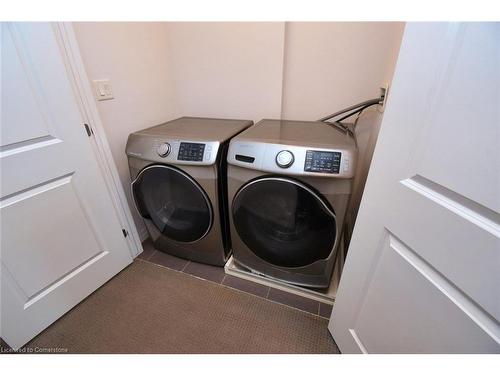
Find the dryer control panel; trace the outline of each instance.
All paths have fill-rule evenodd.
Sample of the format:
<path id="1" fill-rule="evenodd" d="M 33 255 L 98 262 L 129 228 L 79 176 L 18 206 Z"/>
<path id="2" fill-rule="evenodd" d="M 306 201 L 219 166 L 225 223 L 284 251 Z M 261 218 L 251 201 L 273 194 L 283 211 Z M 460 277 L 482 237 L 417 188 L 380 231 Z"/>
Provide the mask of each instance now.
<path id="1" fill-rule="evenodd" d="M 303 175 L 320 176 L 342 178 L 353 178 L 355 173 L 355 166 L 357 151 L 356 147 L 348 148 L 318 148 L 307 146 L 287 145 L 275 143 L 233 140 L 230 144 L 227 160 L 229 164 L 235 165 L 251 169 L 281 174 L 292 175 Z"/>
<path id="2" fill-rule="evenodd" d="M 132 134 L 129 138 L 127 145 L 127 155 L 131 157 L 135 157 L 155 162 L 184 165 L 213 165 L 216 161 L 217 155 L 219 148 L 219 142 L 201 142 L 197 140 L 175 139 L 168 139 L 147 135 L 139 135 Z"/>
<path id="3" fill-rule="evenodd" d="M 333 173 L 338 174 L 340 170 L 341 162 L 341 152 L 320 151 L 311 150 L 307 150 L 305 160 L 304 167 L 304 171 L 308 172 L 329 173 Z"/>

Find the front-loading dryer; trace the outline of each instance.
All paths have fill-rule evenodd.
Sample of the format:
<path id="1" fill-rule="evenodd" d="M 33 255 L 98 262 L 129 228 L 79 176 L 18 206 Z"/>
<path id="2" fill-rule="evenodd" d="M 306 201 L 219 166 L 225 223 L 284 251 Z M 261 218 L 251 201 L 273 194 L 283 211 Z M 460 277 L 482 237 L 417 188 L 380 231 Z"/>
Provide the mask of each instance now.
<path id="1" fill-rule="evenodd" d="M 356 142 L 351 133 L 322 122 L 289 121 L 281 120 L 262 120 L 231 140 L 228 155 L 228 194 L 231 205 L 230 225 L 234 260 L 239 264 L 256 273 L 297 285 L 319 288 L 328 287 L 334 264 L 353 181 L 357 152 Z"/>
<path id="2" fill-rule="evenodd" d="M 133 133 L 129 136 L 126 148 L 132 182 L 131 191 L 137 211 L 143 218 L 155 248 L 179 257 L 214 265 L 223 265 L 229 256 L 230 250 L 226 171 L 226 159 L 229 140 L 235 135 L 252 125 L 253 121 L 183 117 L 178 119 Z"/>

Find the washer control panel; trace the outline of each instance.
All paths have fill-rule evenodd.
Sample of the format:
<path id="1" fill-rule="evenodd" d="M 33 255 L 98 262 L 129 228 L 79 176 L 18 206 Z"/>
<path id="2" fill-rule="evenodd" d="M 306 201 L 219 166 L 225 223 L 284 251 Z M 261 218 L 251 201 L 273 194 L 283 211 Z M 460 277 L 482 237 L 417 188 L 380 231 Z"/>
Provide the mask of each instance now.
<path id="1" fill-rule="evenodd" d="M 171 146 L 169 143 L 165 142 L 158 145 L 157 150 L 158 155 L 161 157 L 167 157 L 171 150 Z"/>
<path id="2" fill-rule="evenodd" d="M 216 141 L 203 142 L 193 139 L 167 139 L 150 135 L 132 134 L 129 138 L 127 145 L 127 155 L 129 156 L 157 162 L 184 165 L 210 165 L 215 164 L 220 144 Z"/>
<path id="3" fill-rule="evenodd" d="M 205 143 L 195 143 L 181 142 L 180 145 L 177 157 L 178 160 L 187 161 L 199 161 L 197 162 L 203 161 L 204 152 L 205 148 Z"/>
<path id="4" fill-rule="evenodd" d="M 306 153 L 304 167 L 304 171 L 308 172 L 323 173 L 332 173 L 336 174 L 340 173 L 341 159 L 342 152 L 319 151 L 313 150 L 307 150 Z"/>

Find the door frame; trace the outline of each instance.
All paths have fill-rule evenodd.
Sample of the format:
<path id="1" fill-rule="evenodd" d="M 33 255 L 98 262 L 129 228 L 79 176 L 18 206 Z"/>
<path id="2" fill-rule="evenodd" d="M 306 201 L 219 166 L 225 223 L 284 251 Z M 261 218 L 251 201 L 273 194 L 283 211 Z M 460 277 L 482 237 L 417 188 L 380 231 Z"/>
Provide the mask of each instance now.
<path id="1" fill-rule="evenodd" d="M 133 259 L 143 251 L 141 239 L 134 222 L 128 203 L 105 133 L 86 71 L 84 66 L 76 36 L 71 22 L 52 22 L 51 24 L 55 35 L 60 47 L 61 54 L 68 73 L 68 77 L 70 81 L 83 119 L 93 133 L 90 140 L 94 154 L 97 159 L 108 190 L 112 198 L 114 207 L 123 229 L 127 230 L 126 242 Z M 82 124 L 82 131 L 85 131 L 84 124 Z"/>

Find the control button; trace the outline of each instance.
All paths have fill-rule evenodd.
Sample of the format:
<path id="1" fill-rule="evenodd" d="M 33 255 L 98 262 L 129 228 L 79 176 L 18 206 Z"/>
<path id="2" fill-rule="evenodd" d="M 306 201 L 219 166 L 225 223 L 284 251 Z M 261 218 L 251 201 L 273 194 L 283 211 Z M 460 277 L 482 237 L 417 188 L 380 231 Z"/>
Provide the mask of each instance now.
<path id="1" fill-rule="evenodd" d="M 279 167 L 283 168 L 287 168 L 291 166 L 293 164 L 294 160 L 294 156 L 291 151 L 286 150 L 282 150 L 277 154 L 276 159 L 276 163 Z"/>
<path id="2" fill-rule="evenodd" d="M 157 152 L 160 157 L 164 157 L 168 156 L 171 150 L 171 147 L 169 143 L 161 143 L 157 148 Z"/>

